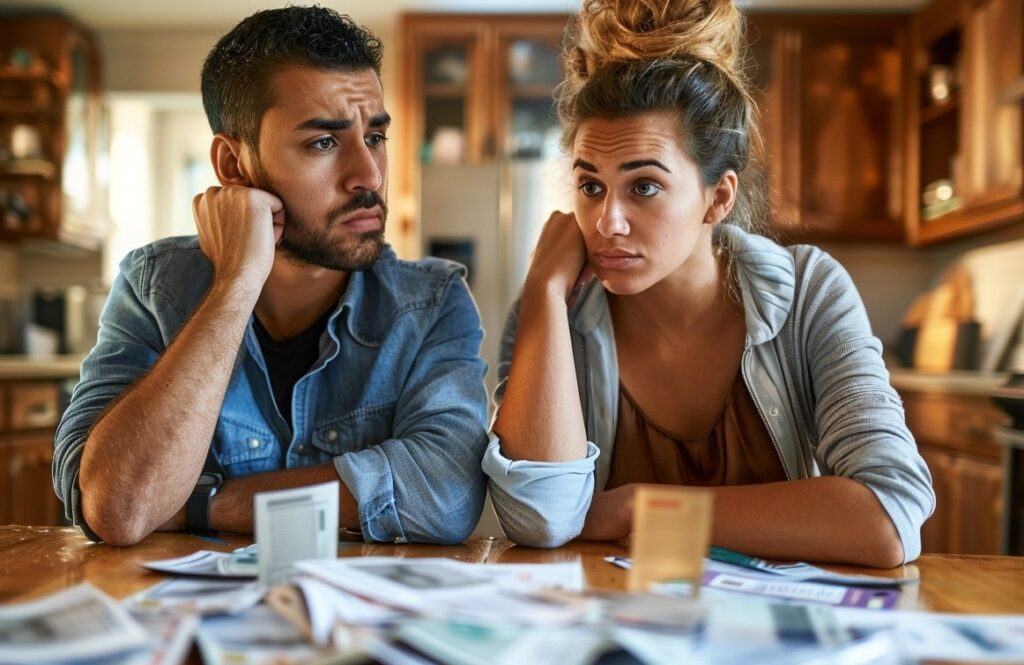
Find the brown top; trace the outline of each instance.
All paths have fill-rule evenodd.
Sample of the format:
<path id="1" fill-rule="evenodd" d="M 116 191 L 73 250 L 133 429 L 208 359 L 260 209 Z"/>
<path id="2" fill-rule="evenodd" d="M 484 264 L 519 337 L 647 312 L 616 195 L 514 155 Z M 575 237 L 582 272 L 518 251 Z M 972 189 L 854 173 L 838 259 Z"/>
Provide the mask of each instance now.
<path id="1" fill-rule="evenodd" d="M 787 480 L 778 452 L 739 372 L 728 397 L 722 418 L 703 439 L 688 441 L 654 425 L 636 405 L 624 387 L 620 384 L 619 417 L 607 490 L 630 483 L 655 483 L 700 486 L 744 485 Z"/>

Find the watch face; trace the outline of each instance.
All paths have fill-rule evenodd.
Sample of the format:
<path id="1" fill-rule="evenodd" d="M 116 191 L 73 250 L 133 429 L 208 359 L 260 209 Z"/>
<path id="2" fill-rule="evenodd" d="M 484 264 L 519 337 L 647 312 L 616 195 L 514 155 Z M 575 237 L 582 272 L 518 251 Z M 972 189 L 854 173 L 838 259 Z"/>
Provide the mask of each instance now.
<path id="1" fill-rule="evenodd" d="M 218 485 L 218 480 L 216 476 L 209 474 L 201 474 L 197 482 L 197 487 L 210 487 Z"/>

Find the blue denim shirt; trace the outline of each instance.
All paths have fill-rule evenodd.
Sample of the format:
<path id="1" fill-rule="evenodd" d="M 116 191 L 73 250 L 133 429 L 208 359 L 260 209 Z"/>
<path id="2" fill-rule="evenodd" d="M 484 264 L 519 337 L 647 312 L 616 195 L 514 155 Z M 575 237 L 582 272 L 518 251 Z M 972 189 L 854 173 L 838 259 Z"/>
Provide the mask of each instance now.
<path id="1" fill-rule="evenodd" d="M 483 334 L 478 312 L 464 280 L 462 266 L 437 259 L 401 262 L 389 246 L 369 270 L 351 273 L 346 292 L 331 316 L 320 342 L 320 358 L 294 387 L 292 424 L 282 418 L 272 396 L 269 378 L 251 320 L 232 374 L 211 445 L 228 477 L 332 462 L 359 504 L 359 520 L 365 540 L 455 543 L 467 538 L 482 510 L 486 481 L 479 467 L 486 444 L 487 395 L 483 380 L 487 364 L 478 356 Z M 165 239 L 128 254 L 101 315 L 98 342 L 82 364 L 81 377 L 56 434 L 53 468 L 54 485 L 69 518 L 95 540 L 82 518 L 78 471 L 88 432 L 105 408 L 150 369 L 205 296 L 213 271 L 194 237 Z"/>

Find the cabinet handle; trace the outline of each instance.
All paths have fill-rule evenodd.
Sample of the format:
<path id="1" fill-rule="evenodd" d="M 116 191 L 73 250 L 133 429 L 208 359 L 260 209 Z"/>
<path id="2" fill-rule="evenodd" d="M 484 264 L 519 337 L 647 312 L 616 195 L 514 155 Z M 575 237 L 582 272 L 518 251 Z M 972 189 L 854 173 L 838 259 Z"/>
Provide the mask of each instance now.
<path id="1" fill-rule="evenodd" d="M 978 425 L 968 425 L 964 431 L 968 438 L 975 439 L 988 439 L 990 436 L 990 431 L 986 427 Z"/>

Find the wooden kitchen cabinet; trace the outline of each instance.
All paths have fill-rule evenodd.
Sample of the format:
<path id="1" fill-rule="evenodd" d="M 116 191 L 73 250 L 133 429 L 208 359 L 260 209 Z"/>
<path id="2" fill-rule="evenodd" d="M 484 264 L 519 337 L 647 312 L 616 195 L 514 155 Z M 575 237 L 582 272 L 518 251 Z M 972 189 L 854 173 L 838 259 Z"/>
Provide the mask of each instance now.
<path id="1" fill-rule="evenodd" d="M 762 155 L 775 194 L 773 227 L 786 240 L 903 240 L 904 122 L 903 69 L 907 35 L 907 16 L 900 15 L 752 13 L 747 20 L 752 60 L 751 75 L 756 85 L 766 155 Z"/>
<path id="2" fill-rule="evenodd" d="M 908 240 L 917 245 L 953 238 L 1020 221 L 1024 211 L 1024 137 L 1021 102 L 1024 92 L 1024 12 L 1020 0 L 935 0 L 912 17 L 910 71 L 908 86 L 908 170 L 906 196 Z"/>
<path id="3" fill-rule="evenodd" d="M 902 392 L 907 423 L 915 437 L 920 452 L 931 472 L 936 496 L 936 510 L 922 528 L 922 552 L 929 553 L 980 554 L 995 555 L 1002 552 L 1001 533 L 1003 509 L 1002 448 L 994 441 L 993 434 L 996 427 L 1005 424 L 1006 416 L 986 397 Z"/>
<path id="4" fill-rule="evenodd" d="M 53 240 L 98 250 L 106 229 L 105 176 L 101 169 L 104 121 L 100 101 L 100 68 L 98 51 L 89 32 L 69 19 L 54 15 L 36 17 L 24 12 L 0 17 L 0 241 L 15 242 L 30 238 Z"/>
<path id="5" fill-rule="evenodd" d="M 9 381 L 0 383 L 0 457 L 0 524 L 43 525 L 59 525 L 64 523 L 62 506 L 53 489 L 52 480 L 53 438 L 61 411 L 61 387 L 57 381 Z"/>
<path id="6" fill-rule="evenodd" d="M 418 206 L 422 165 L 432 163 L 457 164 L 482 164 L 504 159 L 533 159 L 541 156 L 559 136 L 553 98 L 554 87 L 562 80 L 561 46 L 567 14 L 516 15 L 412 14 L 401 17 L 401 104 L 405 132 L 401 136 L 400 159 L 392 160 L 398 204 L 391 207 L 397 213 L 401 236 L 419 238 Z"/>

